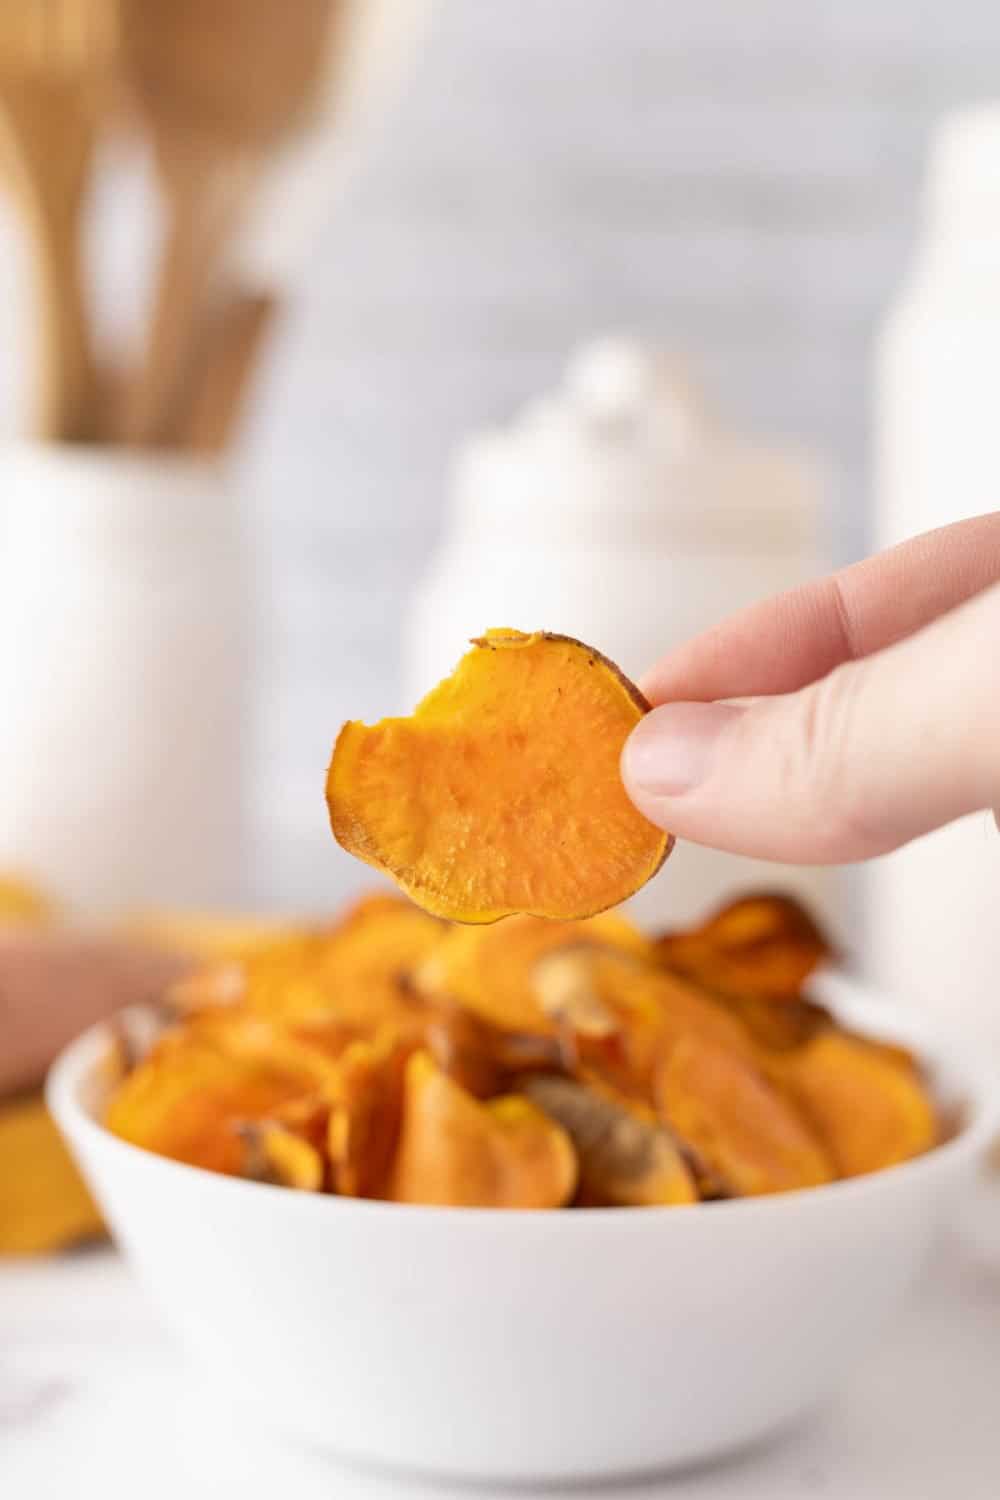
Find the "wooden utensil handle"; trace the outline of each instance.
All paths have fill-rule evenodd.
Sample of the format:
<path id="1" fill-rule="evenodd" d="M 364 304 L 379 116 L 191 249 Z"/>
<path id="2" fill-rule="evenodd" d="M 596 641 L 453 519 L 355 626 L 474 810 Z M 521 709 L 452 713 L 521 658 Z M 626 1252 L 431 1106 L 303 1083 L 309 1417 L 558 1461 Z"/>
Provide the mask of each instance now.
<path id="1" fill-rule="evenodd" d="M 41 327 L 41 336 L 32 429 L 34 436 L 42 440 L 80 442 L 95 439 L 98 415 L 94 399 L 95 374 L 87 325 L 75 225 L 42 224 L 38 228 L 35 260 Z M 39 204 L 37 212 L 44 216 L 47 205 Z"/>
<path id="2" fill-rule="evenodd" d="M 227 150 L 218 160 L 212 152 L 189 146 L 182 139 L 161 150 L 161 170 L 170 211 L 170 218 L 142 367 L 125 400 L 123 436 L 127 442 L 141 446 L 168 446 L 183 381 L 218 260 L 218 251 L 239 219 L 247 191 L 246 177 Z"/>
<path id="3" fill-rule="evenodd" d="M 55 79 L 22 83 L 5 79 L 0 104 L 0 129 L 12 184 L 19 197 L 30 242 L 30 261 L 36 287 L 39 332 L 31 430 L 35 438 L 53 441 L 81 441 L 96 437 L 97 407 L 94 392 L 94 370 L 80 264 L 80 227 L 89 173 L 95 121 L 90 101 L 71 85 Z"/>
<path id="4" fill-rule="evenodd" d="M 278 299 L 268 292 L 243 292 L 232 295 L 225 303 L 205 331 L 202 347 L 189 379 L 186 404 L 178 413 L 177 428 L 169 434 L 176 446 L 195 453 L 217 454 L 229 446 L 238 428 L 250 382 L 258 363 L 260 351 L 277 309 Z"/>

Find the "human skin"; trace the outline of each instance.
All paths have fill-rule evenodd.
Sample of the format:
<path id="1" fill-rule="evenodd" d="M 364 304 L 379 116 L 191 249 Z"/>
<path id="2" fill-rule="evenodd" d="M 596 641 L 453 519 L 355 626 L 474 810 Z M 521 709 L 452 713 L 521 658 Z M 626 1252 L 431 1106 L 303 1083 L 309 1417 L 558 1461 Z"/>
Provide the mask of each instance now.
<path id="1" fill-rule="evenodd" d="M 175 956 L 106 938 L 13 929 L 0 933 L 0 1096 L 38 1083 L 55 1054 L 82 1029 L 127 1004 L 153 998 L 188 966 Z"/>
<path id="2" fill-rule="evenodd" d="M 882 854 L 963 815 L 1000 806 L 1000 511 L 937 530 L 845 570 L 744 610 L 664 657 L 640 684 L 654 708 L 635 729 L 623 751 L 622 774 L 628 793 L 647 818 L 681 838 L 756 858 L 813 864 L 851 862 Z"/>

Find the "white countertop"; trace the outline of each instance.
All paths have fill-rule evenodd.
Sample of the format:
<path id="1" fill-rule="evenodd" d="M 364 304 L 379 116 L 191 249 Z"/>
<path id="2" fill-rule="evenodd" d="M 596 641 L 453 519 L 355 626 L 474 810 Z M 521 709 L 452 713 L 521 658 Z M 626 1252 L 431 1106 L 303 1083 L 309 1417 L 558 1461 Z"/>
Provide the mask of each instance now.
<path id="1" fill-rule="evenodd" d="M 177 1500 L 263 1500 L 277 1495 L 294 1500 L 416 1500 L 457 1493 L 451 1489 L 389 1479 L 293 1451 L 241 1425 L 196 1377 L 172 1345 L 121 1261 L 108 1249 L 49 1261 L 0 1264 L 0 1494 L 13 1500 Z M 955 1246 L 942 1252 L 906 1318 L 836 1402 L 793 1433 L 734 1462 L 619 1489 L 587 1489 L 586 1496 L 660 1500 L 931 1500 L 994 1500 L 1000 1491 L 1000 1255 L 991 1263 Z M 487 1500 L 487 1490 L 463 1492 Z"/>

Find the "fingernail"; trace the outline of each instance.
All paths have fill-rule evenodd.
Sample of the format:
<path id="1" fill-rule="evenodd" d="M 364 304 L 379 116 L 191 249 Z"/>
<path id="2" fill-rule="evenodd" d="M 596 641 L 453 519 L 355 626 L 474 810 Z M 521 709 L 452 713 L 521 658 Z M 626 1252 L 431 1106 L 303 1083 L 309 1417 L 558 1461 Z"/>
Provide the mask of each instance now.
<path id="1" fill-rule="evenodd" d="M 711 773 L 720 737 L 745 710 L 730 705 L 683 703 L 660 706 L 645 716 L 632 733 L 623 750 L 621 775 L 632 792 L 653 796 L 674 796 L 689 792 L 707 780 Z"/>

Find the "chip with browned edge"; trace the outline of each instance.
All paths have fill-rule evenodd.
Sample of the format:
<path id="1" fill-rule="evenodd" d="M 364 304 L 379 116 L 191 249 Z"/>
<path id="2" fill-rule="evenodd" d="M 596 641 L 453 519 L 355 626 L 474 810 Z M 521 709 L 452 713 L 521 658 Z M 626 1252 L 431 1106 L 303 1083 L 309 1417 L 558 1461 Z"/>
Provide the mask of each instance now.
<path id="1" fill-rule="evenodd" d="M 411 717 L 386 719 L 372 726 L 349 721 L 339 733 L 328 773 L 327 800 L 333 833 L 342 847 L 390 876 L 425 910 L 464 923 L 487 923 L 520 912 L 552 918 L 579 919 L 604 911 L 631 896 L 659 869 L 670 850 L 673 838 L 648 822 L 627 797 L 618 769 L 624 740 L 650 707 L 637 689 L 609 660 L 579 641 L 542 632 L 492 630 L 474 643 L 453 674 L 425 697 Z"/>

